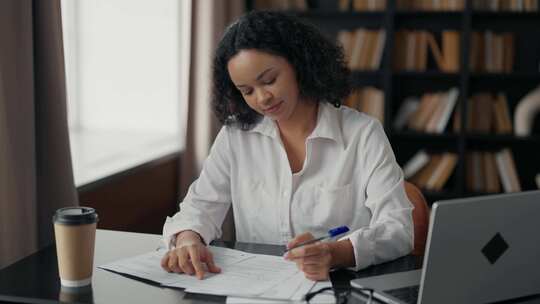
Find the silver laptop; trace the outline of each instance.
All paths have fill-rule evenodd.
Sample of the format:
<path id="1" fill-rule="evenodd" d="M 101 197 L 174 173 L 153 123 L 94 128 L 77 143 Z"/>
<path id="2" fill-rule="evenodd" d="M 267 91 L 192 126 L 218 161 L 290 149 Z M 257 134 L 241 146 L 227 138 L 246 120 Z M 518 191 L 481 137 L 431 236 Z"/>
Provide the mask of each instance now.
<path id="1" fill-rule="evenodd" d="M 486 303 L 527 296 L 540 293 L 540 191 L 530 191 L 518 193 L 493 195 L 436 202 L 432 208 L 423 269 L 351 280 L 351 286 L 359 288 L 371 288 L 375 291 L 373 297 L 385 303 L 453 303 Z"/>

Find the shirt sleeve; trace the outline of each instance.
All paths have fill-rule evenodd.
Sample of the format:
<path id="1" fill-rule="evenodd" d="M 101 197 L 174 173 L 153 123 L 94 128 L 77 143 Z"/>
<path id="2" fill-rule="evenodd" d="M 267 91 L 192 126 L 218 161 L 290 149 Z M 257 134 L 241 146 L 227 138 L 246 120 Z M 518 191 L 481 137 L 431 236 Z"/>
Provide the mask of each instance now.
<path id="1" fill-rule="evenodd" d="M 360 142 L 361 156 L 361 165 L 365 174 L 363 180 L 365 184 L 366 196 L 365 206 L 371 210 L 371 218 L 369 226 L 361 228 L 342 238 L 350 240 L 353 247 L 356 264 L 353 270 L 358 270 L 368 266 L 391 260 L 410 253 L 413 247 L 413 227 L 412 214 L 413 206 L 406 195 L 403 182 L 403 173 L 396 160 L 387 138 L 379 122 L 374 120 L 365 139 Z"/>
<path id="2" fill-rule="evenodd" d="M 179 232 L 186 230 L 191 230 L 198 233 L 206 244 L 221 236 L 221 226 L 231 203 L 230 178 L 230 148 L 227 127 L 223 127 L 218 134 L 214 142 L 209 155 L 205 161 L 200 175 L 198 179 L 192 183 L 185 198 L 180 204 L 180 211 L 176 213 L 173 217 L 167 217 L 163 229 L 163 240 L 166 246 L 170 247 L 175 235 Z"/>

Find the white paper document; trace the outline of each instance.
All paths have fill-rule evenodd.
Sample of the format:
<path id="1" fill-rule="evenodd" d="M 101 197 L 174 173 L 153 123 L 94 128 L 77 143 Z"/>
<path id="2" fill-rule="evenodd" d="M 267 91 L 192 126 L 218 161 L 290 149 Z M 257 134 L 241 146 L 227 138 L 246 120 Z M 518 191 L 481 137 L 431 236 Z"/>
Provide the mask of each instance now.
<path id="1" fill-rule="evenodd" d="M 200 280 L 193 276 L 184 274 L 168 273 L 161 268 L 160 261 L 167 250 L 161 250 L 125 259 L 100 266 L 100 268 L 134 276 L 156 282 L 164 286 L 184 288 L 186 292 L 231 296 L 252 297 L 280 300 L 301 300 L 303 295 L 309 291 L 315 283 L 305 278 L 303 273 L 299 271 L 294 263 L 277 256 L 253 254 L 227 248 L 208 246 L 213 254 L 215 263 L 223 270 L 218 274 L 206 273 L 204 279 Z"/>
<path id="2" fill-rule="evenodd" d="M 315 284 L 307 284 L 298 290 L 292 298 L 288 300 L 275 300 L 262 298 L 236 297 L 228 296 L 226 302 L 228 304 L 273 304 L 306 303 L 304 300 L 304 297 L 306 293 L 315 291 L 325 287 L 332 287 L 331 281 L 326 281 L 324 282 L 318 282 Z M 315 304 L 335 304 L 336 300 L 333 292 L 325 292 L 319 294 L 311 299 L 310 303 Z"/>

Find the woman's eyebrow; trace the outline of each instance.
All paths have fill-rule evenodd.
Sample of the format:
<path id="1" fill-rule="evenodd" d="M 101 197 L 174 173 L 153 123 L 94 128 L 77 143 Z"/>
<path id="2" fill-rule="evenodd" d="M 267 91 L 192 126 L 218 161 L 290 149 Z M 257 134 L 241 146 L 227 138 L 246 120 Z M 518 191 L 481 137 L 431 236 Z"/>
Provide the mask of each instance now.
<path id="1" fill-rule="evenodd" d="M 273 69 L 271 66 L 270 68 L 268 68 L 261 73 L 256 77 L 256 80 L 259 81 L 265 74 Z M 237 88 L 244 87 L 247 85 L 239 84 L 241 85 L 236 85 Z"/>

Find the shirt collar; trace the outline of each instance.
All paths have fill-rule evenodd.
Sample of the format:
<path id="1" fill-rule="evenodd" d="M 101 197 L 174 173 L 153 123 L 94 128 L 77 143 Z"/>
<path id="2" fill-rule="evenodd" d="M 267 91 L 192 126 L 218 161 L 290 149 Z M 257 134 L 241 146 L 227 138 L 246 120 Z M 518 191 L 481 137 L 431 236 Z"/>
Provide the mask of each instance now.
<path id="1" fill-rule="evenodd" d="M 247 132 L 256 132 L 273 138 L 277 138 L 278 134 L 277 126 L 275 124 L 271 119 L 265 116 L 263 116 L 261 120 L 252 128 Z"/>
<path id="2" fill-rule="evenodd" d="M 316 127 L 308 138 L 309 139 L 320 138 L 324 138 L 332 140 L 343 147 L 344 145 L 340 121 L 341 117 L 338 114 L 339 109 L 326 102 L 322 101 L 319 104 Z M 277 138 L 279 133 L 278 132 L 277 126 L 274 121 L 265 116 L 252 128 L 247 132 L 256 132 L 273 138 Z"/>
<path id="3" fill-rule="evenodd" d="M 319 102 L 319 107 L 316 127 L 308 138 L 308 139 L 315 138 L 324 138 L 329 139 L 334 141 L 342 147 L 344 147 L 341 126 L 341 117 L 339 114 L 340 109 L 334 106 L 327 102 Z"/>

